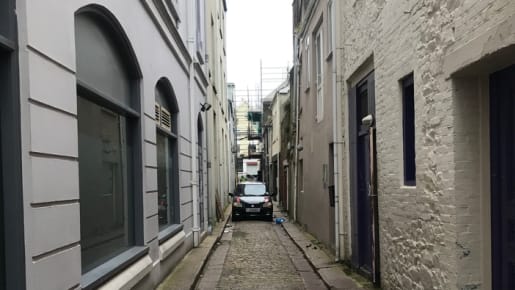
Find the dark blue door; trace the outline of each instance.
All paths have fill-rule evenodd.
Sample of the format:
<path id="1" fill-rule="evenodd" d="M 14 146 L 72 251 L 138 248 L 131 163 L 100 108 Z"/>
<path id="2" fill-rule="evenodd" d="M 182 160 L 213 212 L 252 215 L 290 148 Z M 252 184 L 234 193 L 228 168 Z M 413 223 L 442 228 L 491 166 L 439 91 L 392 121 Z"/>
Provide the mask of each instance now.
<path id="1" fill-rule="evenodd" d="M 490 75 L 490 121 L 491 155 L 491 202 L 492 224 L 492 286 L 494 290 L 509 289 L 515 289 L 515 170 L 515 65 Z"/>
<path id="2" fill-rule="evenodd" d="M 363 272 L 371 277 L 374 282 L 379 282 L 379 273 L 378 268 L 379 256 L 378 251 L 377 234 L 376 196 L 373 189 L 374 181 L 371 174 L 376 169 L 371 167 L 374 156 L 373 131 L 369 125 L 362 124 L 362 120 L 369 115 L 374 115 L 375 111 L 374 84 L 374 73 L 372 72 L 351 89 L 349 96 L 349 122 L 350 136 L 351 190 L 352 226 L 354 230 L 352 232 L 352 264 Z"/>
<path id="3" fill-rule="evenodd" d="M 369 155 L 369 139 L 368 129 L 359 133 L 358 140 L 358 194 L 357 198 L 358 222 L 358 242 L 360 246 L 359 249 L 359 267 L 367 273 L 372 273 L 372 240 L 371 207 L 369 192 L 370 178 L 370 170 L 369 166 L 370 162 Z"/>

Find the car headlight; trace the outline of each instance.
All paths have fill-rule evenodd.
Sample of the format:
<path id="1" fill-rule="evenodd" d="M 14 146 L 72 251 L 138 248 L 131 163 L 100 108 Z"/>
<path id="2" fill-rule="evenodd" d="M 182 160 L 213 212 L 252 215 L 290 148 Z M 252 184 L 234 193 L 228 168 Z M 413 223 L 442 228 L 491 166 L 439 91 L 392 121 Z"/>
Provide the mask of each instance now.
<path id="1" fill-rule="evenodd" d="M 233 203 L 233 207 L 242 207 L 242 205 L 240 201 L 240 198 L 238 197 L 236 197 L 235 201 Z"/>

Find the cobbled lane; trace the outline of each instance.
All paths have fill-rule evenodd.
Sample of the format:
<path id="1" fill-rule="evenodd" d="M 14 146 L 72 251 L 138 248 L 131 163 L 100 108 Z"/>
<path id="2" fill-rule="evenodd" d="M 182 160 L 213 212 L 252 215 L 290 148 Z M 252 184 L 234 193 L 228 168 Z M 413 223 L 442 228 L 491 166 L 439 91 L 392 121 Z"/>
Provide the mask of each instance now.
<path id="1" fill-rule="evenodd" d="M 197 289 L 327 289 L 325 285 L 315 273 L 300 251 L 293 243 L 281 226 L 268 222 L 251 220 L 235 222 L 228 225 L 225 230 L 223 235 L 214 252 L 209 259 L 197 285 Z"/>

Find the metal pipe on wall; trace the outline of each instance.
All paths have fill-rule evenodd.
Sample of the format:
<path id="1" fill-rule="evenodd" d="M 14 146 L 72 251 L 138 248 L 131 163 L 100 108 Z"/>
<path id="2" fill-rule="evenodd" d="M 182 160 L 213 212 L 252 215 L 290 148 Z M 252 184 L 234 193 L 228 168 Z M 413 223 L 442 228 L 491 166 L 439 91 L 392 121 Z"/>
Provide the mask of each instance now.
<path id="1" fill-rule="evenodd" d="M 194 88 L 195 82 L 194 78 L 195 72 L 195 64 L 196 60 L 195 53 L 195 42 L 194 37 L 196 32 L 195 25 L 195 1 L 189 1 L 188 10 L 189 15 L 188 20 L 189 31 L 187 41 L 190 54 L 194 57 L 189 66 L 189 79 L 190 113 L 190 125 L 191 153 L 192 156 L 191 161 L 191 189 L 193 209 L 193 226 L 192 230 L 194 247 L 198 247 L 200 241 L 199 212 L 198 196 L 199 192 L 198 187 L 198 180 L 196 180 L 197 174 L 197 142 L 196 125 L 196 108 L 197 100 L 194 96 Z"/>
<path id="2" fill-rule="evenodd" d="M 332 82 L 332 91 L 333 113 L 333 145 L 334 143 L 333 158 L 334 189 L 335 223 L 334 227 L 335 229 L 335 260 L 339 261 L 341 256 L 340 241 L 340 197 L 342 193 L 341 176 L 342 169 L 340 157 L 341 155 L 343 143 L 340 136 L 342 135 L 340 118 L 341 110 L 341 104 L 337 90 L 337 56 L 337 50 L 335 38 L 336 39 L 335 10 L 333 6 L 334 2 L 330 1 L 328 6 L 331 10 L 331 42 L 333 51 Z"/>

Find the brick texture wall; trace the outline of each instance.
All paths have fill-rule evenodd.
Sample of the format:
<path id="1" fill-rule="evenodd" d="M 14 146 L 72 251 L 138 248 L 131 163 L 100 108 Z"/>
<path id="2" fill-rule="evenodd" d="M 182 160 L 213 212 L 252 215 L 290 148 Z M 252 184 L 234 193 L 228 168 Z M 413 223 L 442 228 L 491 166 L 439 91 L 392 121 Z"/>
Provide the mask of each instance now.
<path id="1" fill-rule="evenodd" d="M 381 267 L 381 282 L 384 289 L 489 289 L 489 285 L 484 284 L 485 256 L 481 248 L 485 246 L 480 212 L 482 207 L 480 184 L 481 177 L 480 116 L 485 110 L 481 106 L 481 90 L 485 89 L 484 79 L 477 78 L 455 79 L 443 73 L 445 56 L 513 15 L 515 11 L 515 2 L 507 0 L 499 1 L 485 1 L 439 0 L 413 1 L 355 0 L 342 2 L 340 35 L 342 48 L 343 79 L 347 81 L 340 91 L 346 100 L 349 86 L 365 60 L 373 58 L 375 78 L 379 212 Z M 413 71 L 415 90 L 415 112 L 417 187 L 403 187 L 402 101 L 399 80 Z M 348 104 L 344 101 L 344 112 Z"/>

